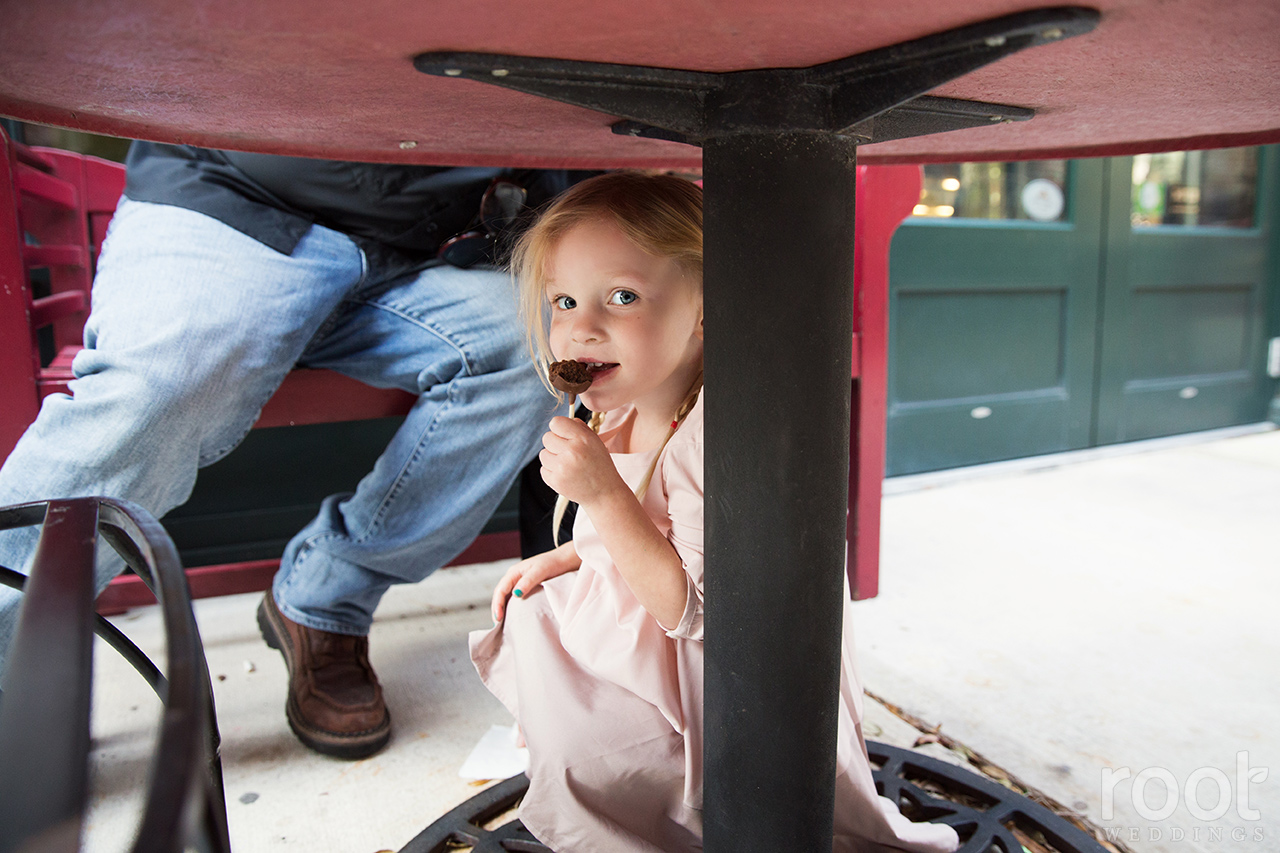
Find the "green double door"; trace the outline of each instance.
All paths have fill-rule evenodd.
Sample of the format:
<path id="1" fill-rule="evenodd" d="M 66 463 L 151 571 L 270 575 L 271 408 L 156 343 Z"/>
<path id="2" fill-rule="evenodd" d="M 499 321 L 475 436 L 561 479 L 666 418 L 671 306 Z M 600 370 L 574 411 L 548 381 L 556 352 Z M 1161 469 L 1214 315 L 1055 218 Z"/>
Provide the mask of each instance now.
<path id="1" fill-rule="evenodd" d="M 1038 177 L 1034 164 L 973 164 L 926 171 L 926 195 L 917 211 L 944 215 L 914 216 L 899 229 L 891 250 L 888 437 L 887 469 L 890 476 L 1068 450 L 1264 420 L 1277 382 L 1267 374 L 1269 290 L 1274 292 L 1278 153 L 1274 148 L 1203 157 L 1199 154 L 1069 161 Z"/>

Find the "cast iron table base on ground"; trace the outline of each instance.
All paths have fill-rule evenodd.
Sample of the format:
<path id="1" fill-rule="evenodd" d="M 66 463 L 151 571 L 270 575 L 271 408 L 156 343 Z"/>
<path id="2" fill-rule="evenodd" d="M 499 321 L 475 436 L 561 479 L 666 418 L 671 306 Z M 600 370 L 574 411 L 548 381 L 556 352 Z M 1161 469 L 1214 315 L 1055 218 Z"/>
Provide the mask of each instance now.
<path id="1" fill-rule="evenodd" d="M 908 818 L 949 824 L 957 830 L 963 843 L 959 853 L 1021 853 L 1025 850 L 1065 853 L 1104 853 L 1105 849 L 1088 833 L 1062 817 L 1022 795 L 976 773 L 932 757 L 877 742 L 867 742 L 878 792 L 896 802 Z M 468 849 L 473 853 L 552 853 L 514 818 L 491 828 L 486 828 L 515 808 L 529 786 L 523 773 L 486 789 L 441 817 L 405 846 L 399 853 L 441 853 Z"/>

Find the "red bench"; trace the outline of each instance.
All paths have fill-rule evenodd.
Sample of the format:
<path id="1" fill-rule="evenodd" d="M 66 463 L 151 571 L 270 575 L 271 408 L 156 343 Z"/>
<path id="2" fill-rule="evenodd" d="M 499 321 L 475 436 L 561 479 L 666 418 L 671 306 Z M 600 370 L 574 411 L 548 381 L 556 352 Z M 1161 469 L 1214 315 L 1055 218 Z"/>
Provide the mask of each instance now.
<path id="1" fill-rule="evenodd" d="M 71 359 L 80 346 L 97 255 L 125 181 L 123 166 L 86 155 L 13 143 L 0 131 L 5 153 L 0 185 L 0 462 L 5 458 L 38 411 L 40 400 L 51 393 L 68 393 Z M 851 588 L 856 599 L 871 598 L 877 594 L 881 486 L 884 468 L 886 389 L 888 254 L 893 233 L 919 198 L 920 168 L 913 166 L 859 167 L 857 198 L 855 343 L 854 348 L 848 548 Z M 376 389 L 329 370 L 295 369 L 265 407 L 255 427 L 324 423 L 405 414 L 415 399 L 405 391 Z M 194 597 L 265 589 L 279 561 L 269 560 L 187 569 Z M 455 563 L 491 560 L 519 555 L 517 532 L 482 535 Z M 135 576 L 119 577 L 99 600 L 99 608 L 108 611 L 150 602 L 149 594 Z M 42 367 L 36 333 L 51 326 L 56 355 Z M 33 298 L 30 270 L 48 269 L 51 293 Z"/>

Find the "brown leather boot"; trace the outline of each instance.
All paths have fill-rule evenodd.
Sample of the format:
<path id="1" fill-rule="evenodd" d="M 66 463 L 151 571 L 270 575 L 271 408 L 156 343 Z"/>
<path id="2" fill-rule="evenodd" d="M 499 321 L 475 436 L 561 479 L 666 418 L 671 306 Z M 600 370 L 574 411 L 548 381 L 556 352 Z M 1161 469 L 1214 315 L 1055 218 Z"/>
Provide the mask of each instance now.
<path id="1" fill-rule="evenodd" d="M 357 759 L 373 754 L 386 744 L 390 736 L 390 719 L 377 678 L 369 662 L 367 637 L 347 635 L 316 630 L 295 623 L 282 614 L 268 591 L 257 611 L 259 627 L 268 646 L 282 652 L 289 672 L 289 683 L 286 716 L 294 733 L 305 745 L 320 753 L 340 758 Z"/>

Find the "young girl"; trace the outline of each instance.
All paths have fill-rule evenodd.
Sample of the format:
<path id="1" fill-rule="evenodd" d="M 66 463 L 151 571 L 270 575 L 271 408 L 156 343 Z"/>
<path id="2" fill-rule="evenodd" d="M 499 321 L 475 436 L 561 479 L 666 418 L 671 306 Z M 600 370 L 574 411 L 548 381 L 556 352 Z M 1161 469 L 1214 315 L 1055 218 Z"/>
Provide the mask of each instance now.
<path id="1" fill-rule="evenodd" d="M 471 635 L 471 656 L 485 684 L 514 715 L 530 750 L 530 787 L 521 807 L 520 818 L 533 834 L 558 853 L 701 850 L 702 737 L 703 471 L 702 362 L 703 356 L 701 189 L 680 178 L 622 172 L 597 177 L 574 186 L 522 237 L 513 258 L 534 355 L 544 376 L 551 360 L 574 359 L 589 366 L 593 382 L 580 398 L 593 413 L 590 426 L 570 417 L 553 418 L 540 456 L 543 478 L 566 500 L 579 504 L 572 542 L 512 566 L 493 592 L 494 629 Z M 877 844 L 914 851 L 954 851 L 959 839 L 949 826 L 909 823 L 889 800 L 876 796 L 859 724 L 861 701 L 846 644 L 836 794 L 836 851 L 876 849 Z"/>

